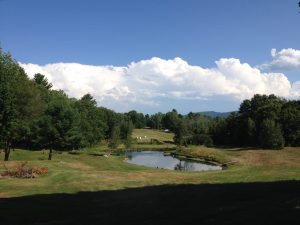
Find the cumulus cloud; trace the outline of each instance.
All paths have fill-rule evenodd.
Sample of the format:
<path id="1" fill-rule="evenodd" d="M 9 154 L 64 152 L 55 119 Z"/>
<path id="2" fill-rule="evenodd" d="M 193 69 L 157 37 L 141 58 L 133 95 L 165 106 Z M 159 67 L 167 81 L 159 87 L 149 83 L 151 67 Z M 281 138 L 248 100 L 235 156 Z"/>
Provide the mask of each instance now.
<path id="1" fill-rule="evenodd" d="M 138 106 L 159 107 L 167 102 L 186 100 L 206 101 L 216 96 L 224 96 L 238 102 L 246 98 L 251 98 L 255 93 L 266 94 L 275 94 L 287 98 L 300 96 L 300 80 L 292 85 L 283 73 L 264 73 L 260 69 L 253 67 L 246 63 L 241 63 L 239 59 L 231 58 L 224 58 L 216 61 L 216 67 L 212 68 L 204 68 L 200 66 L 194 66 L 180 58 L 176 58 L 168 60 L 155 57 L 150 59 L 131 63 L 125 67 L 103 66 L 84 65 L 76 63 L 61 63 L 42 65 L 19 63 L 31 78 L 36 73 L 41 73 L 47 76 L 55 89 L 60 89 L 65 90 L 68 95 L 78 98 L 87 93 L 92 94 L 97 100 L 99 104 L 120 111 L 124 111 L 135 108 Z M 275 57 L 280 53 L 273 52 Z"/>
<path id="2" fill-rule="evenodd" d="M 283 70 L 300 69 L 300 50 L 292 49 L 293 48 L 289 48 L 287 49 L 283 49 L 280 51 L 278 53 L 276 49 L 272 49 L 271 52 L 272 60 L 270 63 L 264 64 L 260 67 L 264 69 L 267 68 L 268 68 L 272 70 L 279 70 L 277 69 Z"/>
<path id="3" fill-rule="evenodd" d="M 298 82 L 293 83 L 291 93 L 291 97 L 294 98 L 299 98 L 300 94 L 300 81 L 296 81 Z"/>
<path id="4" fill-rule="evenodd" d="M 124 76 L 125 68 L 120 67 L 102 66 L 98 66 L 84 65 L 76 63 L 63 63 L 49 64 L 42 66 L 34 64 L 25 64 L 19 63 L 25 70 L 29 77 L 33 77 L 37 73 L 44 74 L 53 85 L 54 89 L 61 89 L 67 92 L 70 96 L 78 98 L 82 96 L 87 93 L 95 94 L 95 97 L 100 97 L 110 96 L 114 98 L 119 98 L 122 96 L 129 94 L 129 90 L 124 86 L 120 84 L 124 82 L 125 77 Z"/>

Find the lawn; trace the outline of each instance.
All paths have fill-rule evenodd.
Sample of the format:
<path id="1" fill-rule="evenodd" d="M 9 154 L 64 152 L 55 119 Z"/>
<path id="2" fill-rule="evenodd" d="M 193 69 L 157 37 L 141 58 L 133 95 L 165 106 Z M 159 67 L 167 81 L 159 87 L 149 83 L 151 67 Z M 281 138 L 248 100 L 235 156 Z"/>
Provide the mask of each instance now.
<path id="1" fill-rule="evenodd" d="M 177 150 L 179 154 L 195 158 L 210 158 L 229 165 L 226 169 L 221 171 L 187 172 L 148 168 L 127 163 L 123 155 L 112 155 L 108 157 L 102 156 L 108 152 L 108 148 L 103 144 L 71 154 L 67 152 L 55 152 L 52 161 L 47 160 L 48 150 L 34 151 L 17 149 L 11 153 L 11 160 L 7 162 L 0 161 L 0 173 L 6 168 L 13 169 L 25 162 L 31 167 L 48 167 L 49 172 L 36 178 L 24 179 L 0 177 L 0 214 L 1 222 L 6 225 L 46 224 L 50 225 L 73 224 L 193 224 L 196 220 L 204 224 L 299 224 L 300 192 L 300 148 L 286 148 L 282 150 L 242 149 L 227 149 L 209 148 L 201 146 L 191 146 Z M 142 135 L 168 142 L 157 146 L 171 145 L 172 134 L 143 129 L 135 131 L 133 135 Z M 144 146 L 148 149 L 154 146 L 151 142 L 135 145 Z M 124 150 L 122 145 L 117 152 Z M 3 151 L 0 156 L 3 158 Z"/>
<path id="2" fill-rule="evenodd" d="M 134 129 L 132 136 L 133 140 L 132 148 L 136 149 L 141 148 L 139 149 L 144 149 L 148 148 L 153 149 L 174 148 L 175 146 L 173 142 L 174 135 L 173 133 L 165 132 L 162 130 L 142 129 Z"/>
<path id="3" fill-rule="evenodd" d="M 49 173 L 33 179 L 0 178 L 0 197 L 7 197 L 39 194 L 60 193 L 73 193 L 84 191 L 114 190 L 127 188 L 169 184 L 190 184 L 213 183 L 224 183 L 257 182 L 291 180 L 300 180 L 300 148 L 287 148 L 283 150 L 261 150 L 255 149 L 251 150 L 241 149 L 219 149 L 196 146 L 183 150 L 187 153 L 195 157 L 208 155 L 224 162 L 235 162 L 226 169 L 221 171 L 193 172 L 184 172 L 154 169 L 133 165 L 128 163 L 124 160 L 124 156 L 111 156 L 107 157 L 90 155 L 90 152 L 103 152 L 102 146 L 100 146 L 77 155 L 69 154 L 66 152 L 54 154 L 52 162 L 47 160 L 47 151 L 31 151 L 18 149 L 11 152 L 11 161 L 7 162 L 1 162 L 0 166 L 0 170 L 4 171 L 5 167 L 9 168 L 14 168 L 27 160 L 29 166 L 36 167 L 49 167 Z M 0 155 L 3 159 L 3 152 Z"/>
<path id="4" fill-rule="evenodd" d="M 143 129 L 142 129 L 134 129 L 132 135 L 133 138 L 141 137 L 142 138 L 141 141 L 150 143 L 151 139 L 156 139 L 162 142 L 173 142 L 173 140 L 174 134 L 169 132 L 165 132 L 162 130 Z"/>

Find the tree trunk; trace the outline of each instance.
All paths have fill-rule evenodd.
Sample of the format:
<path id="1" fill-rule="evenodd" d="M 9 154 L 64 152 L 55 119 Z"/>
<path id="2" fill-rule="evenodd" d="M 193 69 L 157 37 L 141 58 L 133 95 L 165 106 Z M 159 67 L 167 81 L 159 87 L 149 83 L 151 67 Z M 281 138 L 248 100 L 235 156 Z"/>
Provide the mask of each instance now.
<path id="1" fill-rule="evenodd" d="M 51 160 L 52 158 L 52 148 L 50 148 L 48 158 L 48 160 Z"/>
<path id="2" fill-rule="evenodd" d="M 4 157 L 4 161 L 8 161 L 9 160 L 10 150 L 10 146 L 8 142 L 6 142 L 4 151 L 5 155 Z"/>

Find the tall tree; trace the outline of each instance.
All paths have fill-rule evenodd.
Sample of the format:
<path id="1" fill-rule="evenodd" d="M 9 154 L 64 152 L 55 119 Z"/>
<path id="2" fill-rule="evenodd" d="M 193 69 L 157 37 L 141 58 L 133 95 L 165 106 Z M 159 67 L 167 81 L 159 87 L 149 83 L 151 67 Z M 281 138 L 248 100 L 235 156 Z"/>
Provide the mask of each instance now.
<path id="1" fill-rule="evenodd" d="M 275 121 L 270 119 L 266 119 L 262 122 L 261 127 L 259 137 L 261 147 L 265 148 L 276 149 L 282 149 L 284 146 L 284 139 L 282 135 L 281 129 L 279 125 L 275 123 Z"/>
<path id="2" fill-rule="evenodd" d="M 45 148 L 49 148 L 49 154 L 48 159 L 51 160 L 52 156 L 53 149 L 60 149 L 71 148 L 69 140 L 74 122 L 74 110 L 71 105 L 71 103 L 63 91 L 51 91 L 50 101 L 44 115 L 40 119 L 38 123 L 38 136 L 37 141 Z"/>
<path id="3" fill-rule="evenodd" d="M 153 129 L 161 129 L 163 126 L 162 122 L 164 115 L 164 114 L 160 112 L 158 113 L 157 113 L 153 115 L 151 115 L 147 124 L 147 126 L 151 127 Z"/>
<path id="4" fill-rule="evenodd" d="M 141 113 L 139 113 L 134 110 L 133 110 L 129 112 L 124 115 L 127 115 L 132 122 L 135 128 L 144 128 L 146 125 L 146 120 L 145 116 Z"/>
<path id="5" fill-rule="evenodd" d="M 178 120 L 175 128 L 174 129 L 174 142 L 179 146 L 183 146 L 181 145 L 187 146 L 188 142 L 188 131 L 187 126 L 184 120 L 180 119 L 181 120 Z"/>
<path id="6" fill-rule="evenodd" d="M 5 157 L 4 160 L 9 160 L 10 148 L 16 144 L 26 142 L 29 134 L 30 134 L 30 123 L 36 118 L 40 116 L 44 108 L 43 102 L 39 93 L 27 76 L 23 69 L 18 64 L 15 60 L 13 60 L 10 54 L 3 52 L 0 48 L 0 141 L 4 146 Z"/>
<path id="7" fill-rule="evenodd" d="M 178 121 L 179 123 L 179 115 L 175 109 L 174 109 L 170 112 L 166 113 L 162 120 L 164 127 L 172 131 L 176 131 L 175 130 L 177 126 Z"/>
<path id="8" fill-rule="evenodd" d="M 120 142 L 120 127 L 116 125 L 116 127 L 115 125 L 112 129 L 111 137 L 110 137 L 108 146 L 112 149 L 116 149 L 119 146 Z"/>
<path id="9" fill-rule="evenodd" d="M 95 99 L 89 94 L 85 94 L 80 100 L 75 102 L 75 106 L 78 118 L 75 122 L 76 126 L 73 130 L 74 136 L 77 132 L 81 137 L 77 136 L 77 139 L 80 140 L 80 147 L 92 146 L 96 144 L 105 137 L 105 133 L 107 129 L 105 122 L 105 117 L 103 111 L 98 109 Z"/>
<path id="10" fill-rule="evenodd" d="M 38 85 L 40 85 L 48 90 L 50 90 L 52 87 L 53 86 L 52 83 L 49 83 L 47 77 L 46 79 L 45 75 L 38 73 L 34 75 L 34 82 Z"/>
<path id="11" fill-rule="evenodd" d="M 132 139 L 131 135 L 132 135 L 133 128 L 134 128 L 133 124 L 130 119 L 125 118 L 121 123 L 120 128 L 120 136 L 124 143 L 126 147 L 130 147 L 131 145 Z"/>
<path id="12" fill-rule="evenodd" d="M 282 108 L 281 115 L 281 122 L 283 131 L 283 135 L 285 139 L 285 142 L 287 146 L 299 146 L 300 144 L 300 102 L 299 100 L 297 101 L 290 101 L 285 103 Z"/>

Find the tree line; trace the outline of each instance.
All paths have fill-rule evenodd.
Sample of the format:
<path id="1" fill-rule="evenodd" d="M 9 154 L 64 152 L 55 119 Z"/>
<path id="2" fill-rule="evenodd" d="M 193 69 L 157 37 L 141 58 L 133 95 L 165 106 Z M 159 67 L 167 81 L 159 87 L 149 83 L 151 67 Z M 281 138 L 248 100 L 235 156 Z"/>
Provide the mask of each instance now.
<path id="1" fill-rule="evenodd" d="M 113 148 L 122 142 L 129 146 L 130 143 L 133 125 L 130 119 L 126 114 L 118 113 L 103 107 L 98 107 L 94 98 L 89 94 L 84 95 L 81 99 L 70 98 L 61 90 L 52 90 L 52 84 L 48 82 L 47 78 L 41 74 L 35 74 L 33 79 L 29 79 L 25 72 L 13 58 L 9 53 L 4 52 L 0 48 L 0 143 L 4 150 L 5 156 L 5 160 L 9 160 L 10 150 L 15 147 L 34 149 L 40 149 L 45 148 L 49 149 L 49 157 L 50 161 L 52 157 L 52 150 L 77 149 L 94 145 L 98 143 L 102 140 L 108 140 L 108 145 Z"/>
<path id="2" fill-rule="evenodd" d="M 49 160 L 52 156 L 52 150 L 78 149 L 95 145 L 101 141 L 106 140 L 110 148 L 116 148 L 121 142 L 130 147 L 133 128 L 166 129 L 175 133 L 174 142 L 179 145 L 234 146 L 241 146 L 258 147 L 279 149 L 285 146 L 300 146 L 300 100 L 288 100 L 272 95 L 255 95 L 252 99 L 243 101 L 238 111 L 232 113 L 226 118 L 213 118 L 197 113 L 190 113 L 186 115 L 179 114 L 175 109 L 166 113 L 156 113 L 152 115 L 140 113 L 133 110 L 126 113 L 118 113 L 103 107 L 98 107 L 94 98 L 89 93 L 79 99 L 71 98 L 62 90 L 53 90 L 52 85 L 43 74 L 35 74 L 33 79 L 29 79 L 26 73 L 12 57 L 9 53 L 3 52 L 0 47 L 0 143 L 5 153 L 5 160 L 8 160 L 11 148 L 18 147 L 32 149 L 40 149 L 45 148 L 49 149 Z"/>
<path id="3" fill-rule="evenodd" d="M 186 115 L 181 115 L 174 109 L 166 114 L 158 113 L 151 115 L 138 113 L 133 111 L 128 114 L 134 117 L 134 124 L 142 127 L 147 126 L 153 129 L 167 129 L 175 133 L 174 142 L 179 145 L 194 145 L 244 147 L 257 147 L 275 149 L 280 149 L 286 146 L 300 146 L 300 100 L 288 100 L 272 95 L 262 95 L 256 94 L 251 99 L 247 99 L 242 102 L 237 112 L 232 112 L 228 117 L 224 118 L 219 117 L 214 118 L 198 113 L 191 112 Z"/>
<path id="4" fill-rule="evenodd" d="M 262 95 L 256 94 L 249 100 L 244 100 L 241 104 L 238 112 L 233 112 L 226 118 L 214 118 L 202 115 L 201 113 L 190 113 L 187 115 L 179 115 L 175 109 L 165 115 L 161 114 L 152 115 L 149 123 L 153 128 L 162 127 L 169 129 L 175 133 L 174 141 L 179 145 L 187 145 L 192 144 L 196 145 L 217 146 L 248 147 L 258 147 L 274 149 L 280 149 L 286 146 L 300 146 L 300 100 L 288 100 L 272 95 Z"/>

